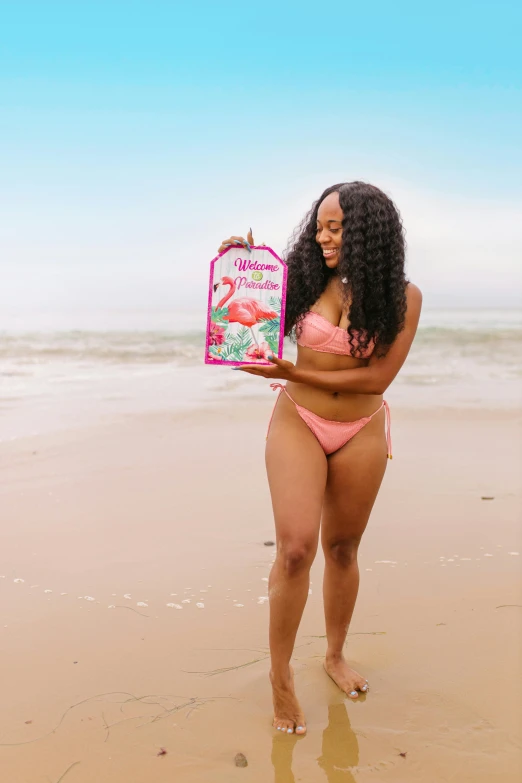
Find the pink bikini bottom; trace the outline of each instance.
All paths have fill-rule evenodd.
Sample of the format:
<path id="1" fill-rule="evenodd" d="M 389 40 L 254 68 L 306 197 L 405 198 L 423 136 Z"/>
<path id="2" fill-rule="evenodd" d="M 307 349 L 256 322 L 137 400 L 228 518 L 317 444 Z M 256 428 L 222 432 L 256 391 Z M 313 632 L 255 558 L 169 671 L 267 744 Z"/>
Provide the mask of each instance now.
<path id="1" fill-rule="evenodd" d="M 390 428 L 391 420 L 388 403 L 384 400 L 381 406 L 371 415 L 355 421 L 347 422 L 334 421 L 325 419 L 313 413 L 304 407 L 297 404 L 289 394 L 283 384 L 275 383 L 270 385 L 273 390 L 279 389 L 280 393 L 284 391 L 294 404 L 298 413 L 317 439 L 325 454 L 329 455 L 338 450 L 348 442 L 384 407 L 386 415 L 386 437 L 388 453 L 388 457 L 392 459 L 392 449 Z M 269 431 L 273 413 L 268 426 Z"/>

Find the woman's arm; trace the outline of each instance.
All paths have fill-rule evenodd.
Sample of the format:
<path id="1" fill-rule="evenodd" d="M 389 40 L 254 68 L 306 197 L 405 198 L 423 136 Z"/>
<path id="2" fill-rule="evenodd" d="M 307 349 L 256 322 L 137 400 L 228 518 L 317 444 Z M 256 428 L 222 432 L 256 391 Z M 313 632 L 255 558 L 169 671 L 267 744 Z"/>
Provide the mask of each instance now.
<path id="1" fill-rule="evenodd" d="M 413 284 L 409 284 L 406 291 L 407 305 L 404 328 L 399 334 L 384 357 L 371 356 L 367 366 L 358 368 L 336 371 L 320 371 L 295 369 L 290 379 L 294 382 L 302 383 L 332 392 L 342 392 L 366 394 L 383 394 L 390 385 L 398 373 L 407 357 L 417 329 L 421 310 L 422 296 L 420 289 Z"/>
<path id="2" fill-rule="evenodd" d="M 418 326 L 422 302 L 422 293 L 416 285 L 409 284 L 406 291 L 407 307 L 404 327 L 384 357 L 371 356 L 367 366 L 353 369 L 328 371 L 300 370 L 290 362 L 273 357 L 272 366 L 250 365 L 237 368 L 242 371 L 272 379 L 282 379 L 305 384 L 331 392 L 344 392 L 358 394 L 383 394 L 395 378 L 407 357 Z"/>

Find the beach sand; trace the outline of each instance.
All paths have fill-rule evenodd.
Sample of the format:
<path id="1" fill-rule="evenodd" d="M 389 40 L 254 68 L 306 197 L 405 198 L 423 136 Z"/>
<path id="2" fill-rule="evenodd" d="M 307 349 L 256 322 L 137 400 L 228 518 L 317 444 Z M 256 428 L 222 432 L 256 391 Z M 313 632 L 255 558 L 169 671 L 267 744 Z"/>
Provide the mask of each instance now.
<path id="1" fill-rule="evenodd" d="M 321 597 L 322 557 L 319 553 L 312 571 L 312 585 L 294 655 L 296 686 L 309 724 L 307 737 L 279 735 L 272 729 L 267 650 L 267 579 L 275 548 L 263 543 L 274 539 L 270 500 L 264 472 L 264 433 L 273 397 L 177 414 L 169 412 L 111 418 L 101 425 L 14 441 L 0 445 L 0 657 L 2 676 L 0 711 L 0 778 L 3 783 L 211 783 L 294 783 L 348 783 L 354 781 L 514 783 L 522 778 L 522 648 L 521 485 L 520 416 L 516 411 L 392 410 L 394 453 L 360 551 L 361 587 L 347 645 L 348 658 L 371 683 L 371 693 L 354 703 L 344 697 L 322 670 L 325 641 Z M 236 768 L 234 758 L 239 751 L 247 757 L 248 768 Z"/>

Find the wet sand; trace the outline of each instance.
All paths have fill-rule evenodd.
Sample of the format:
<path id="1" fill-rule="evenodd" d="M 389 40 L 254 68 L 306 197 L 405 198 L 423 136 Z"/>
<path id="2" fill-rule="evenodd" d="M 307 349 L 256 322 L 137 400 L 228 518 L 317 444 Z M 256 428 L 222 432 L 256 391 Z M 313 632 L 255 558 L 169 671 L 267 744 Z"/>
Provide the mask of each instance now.
<path id="1" fill-rule="evenodd" d="M 321 598 L 322 555 L 318 555 L 312 574 L 312 587 L 295 650 L 296 686 L 308 719 L 307 737 L 281 736 L 271 728 L 271 700 L 268 685 L 266 581 L 275 549 L 263 543 L 274 538 L 269 495 L 264 475 L 264 433 L 272 398 L 178 415 L 166 413 L 115 418 L 100 425 L 0 445 L 0 660 L 3 677 L 0 707 L 0 769 L 5 783 L 143 783 L 230 783 L 234 781 L 328 783 L 381 780 L 401 782 L 516 783 L 522 776 L 522 599 L 521 554 L 521 420 L 516 412 L 459 410 L 393 411 L 394 454 L 360 551 L 361 589 L 347 645 L 349 659 L 370 681 L 372 693 L 355 703 L 345 699 L 321 669 L 325 645 Z M 233 766 L 238 751 L 248 757 L 247 769 Z"/>

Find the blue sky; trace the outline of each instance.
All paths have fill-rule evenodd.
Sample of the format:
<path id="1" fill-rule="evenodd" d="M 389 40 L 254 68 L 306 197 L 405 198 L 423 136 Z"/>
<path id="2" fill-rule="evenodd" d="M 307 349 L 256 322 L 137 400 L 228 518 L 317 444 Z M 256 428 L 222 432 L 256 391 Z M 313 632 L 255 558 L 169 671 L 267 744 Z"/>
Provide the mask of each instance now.
<path id="1" fill-rule="evenodd" d="M 522 168 L 522 67 L 517 36 L 522 18 L 515 2 L 439 2 L 428 8 L 417 2 L 330 3 L 286 2 L 96 2 L 0 2 L 0 204 L 3 216 L 0 229 L 1 306 L 36 309 L 199 307 L 205 299 L 206 269 L 222 237 L 254 227 L 256 236 L 280 251 L 310 202 L 331 182 L 360 178 L 379 185 L 394 198 L 403 214 L 408 234 L 410 275 L 424 288 L 427 304 L 516 304 L 522 243 L 520 224 Z"/>

